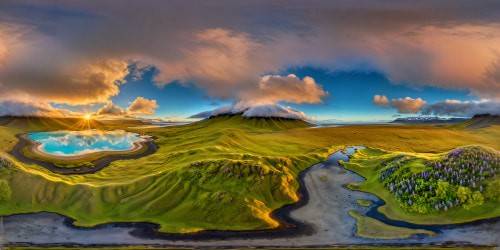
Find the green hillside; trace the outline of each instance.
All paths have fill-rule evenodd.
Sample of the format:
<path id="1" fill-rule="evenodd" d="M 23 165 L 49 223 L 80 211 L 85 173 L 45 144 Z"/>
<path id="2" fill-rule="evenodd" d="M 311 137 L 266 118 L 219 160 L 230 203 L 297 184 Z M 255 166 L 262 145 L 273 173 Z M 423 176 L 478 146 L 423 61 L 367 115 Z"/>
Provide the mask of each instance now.
<path id="1" fill-rule="evenodd" d="M 13 193 L 10 201 L 0 201 L 0 215 L 44 211 L 56 212 L 76 219 L 75 225 L 91 226 L 108 222 L 121 222 L 125 221 L 152 222 L 160 224 L 162 232 L 189 232 L 207 229 L 232 230 L 265 229 L 278 226 L 278 222 L 269 216 L 270 212 L 284 205 L 297 201 L 297 174 L 318 162 L 325 160 L 328 154 L 351 145 L 361 145 L 395 151 L 418 152 L 443 152 L 459 146 L 477 144 L 500 148 L 498 138 L 500 130 L 492 128 L 470 131 L 456 130 L 427 126 L 354 126 L 330 128 L 310 128 L 308 123 L 298 120 L 259 118 L 246 118 L 239 116 L 220 116 L 191 124 L 166 128 L 132 129 L 125 125 L 121 128 L 155 136 L 155 143 L 160 147 L 156 153 L 136 160 L 118 160 L 95 174 L 77 175 L 58 175 L 38 166 L 19 163 L 8 154 L 6 149 L 16 141 L 13 134 L 29 131 L 11 126 L 0 126 L 1 147 L 0 156 L 14 162 L 14 166 L 1 168 L 0 178 L 8 181 Z M 34 126 L 33 130 L 41 129 Z"/>
<path id="2" fill-rule="evenodd" d="M 219 115 L 221 116 L 212 117 L 208 119 L 202 120 L 200 122 L 194 123 L 194 125 L 205 126 L 210 126 L 216 124 L 217 126 L 239 128 L 249 130 L 284 130 L 296 128 L 303 128 L 315 126 L 315 125 L 299 119 L 280 118 L 268 117 L 270 118 L 248 117 L 244 117 L 240 115 Z"/>
<path id="3" fill-rule="evenodd" d="M 460 129 L 475 129 L 488 127 L 493 126 L 500 126 L 500 116 L 496 115 L 484 114 L 480 115 L 476 115 L 470 119 L 466 121 L 456 124 L 450 126 L 451 128 Z"/>

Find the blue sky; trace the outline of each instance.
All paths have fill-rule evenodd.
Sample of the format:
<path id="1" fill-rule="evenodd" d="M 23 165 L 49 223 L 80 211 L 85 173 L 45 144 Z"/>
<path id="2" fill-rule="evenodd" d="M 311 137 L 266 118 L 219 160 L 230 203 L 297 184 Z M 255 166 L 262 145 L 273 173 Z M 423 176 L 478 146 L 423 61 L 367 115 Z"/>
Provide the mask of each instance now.
<path id="1" fill-rule="evenodd" d="M 382 107 L 373 103 L 374 95 L 385 95 L 390 99 L 403 97 L 420 98 L 430 103 L 439 102 L 446 99 L 463 101 L 476 101 L 478 98 L 470 94 L 468 90 L 448 89 L 428 86 L 424 87 L 409 83 L 392 83 L 382 73 L 354 71 L 349 72 L 341 71 L 333 72 L 328 70 L 311 67 L 298 67 L 279 72 L 280 75 L 296 74 L 300 79 L 308 76 L 312 77 L 330 94 L 323 99 L 323 103 L 309 104 L 298 104 L 286 102 L 280 102 L 281 105 L 289 106 L 304 112 L 310 117 L 314 117 L 317 121 L 348 122 L 364 122 L 391 121 L 398 117 L 417 116 L 422 114 L 399 114 L 396 109 Z M 235 100 L 222 100 L 207 96 L 204 91 L 189 83 L 180 83 L 175 81 L 160 87 L 153 80 L 156 68 L 149 68 L 143 71 L 142 77 L 138 79 L 130 75 L 126 77 L 126 83 L 120 86 L 120 94 L 111 98 L 112 102 L 121 107 L 127 107 L 135 100 L 138 94 L 148 99 L 157 101 L 158 107 L 154 115 L 145 115 L 140 117 L 179 120 L 186 120 L 192 115 L 205 111 L 216 109 L 222 106 L 234 104 Z M 81 111 L 87 110 L 95 112 L 103 105 L 93 104 L 79 106 L 59 105 L 59 107 Z M 442 117 L 450 117 L 446 115 Z"/>
<path id="2" fill-rule="evenodd" d="M 304 112 L 308 115 L 319 120 L 362 121 L 393 120 L 395 115 L 408 116 L 414 116 L 419 114 L 398 114 L 397 110 L 378 106 L 373 103 L 373 96 L 377 94 L 385 95 L 390 98 L 410 97 L 414 98 L 419 97 L 431 103 L 449 99 L 464 101 L 469 101 L 477 99 L 469 94 L 467 90 L 454 90 L 432 87 L 415 87 L 410 84 L 392 84 L 382 73 L 372 72 L 331 72 L 327 70 L 310 67 L 287 69 L 279 74 L 285 75 L 293 73 L 300 78 L 310 76 L 323 86 L 323 89 L 329 92 L 329 96 L 323 99 L 323 103 L 313 104 L 297 104 L 284 102 L 280 104 L 293 107 Z M 206 96 L 205 92 L 192 84 L 181 84 L 174 82 L 162 87 L 156 86 L 152 79 L 155 69 L 149 69 L 144 72 L 142 79 L 134 79 L 129 76 L 126 84 L 120 86 L 120 94 L 110 99 L 118 106 L 127 107 L 137 97 L 137 93 L 146 98 L 156 100 L 159 106 L 154 116 L 164 119 L 168 117 L 175 119 L 185 119 L 194 114 L 204 111 L 215 109 L 221 106 L 230 105 L 233 101 L 224 101 Z M 100 106 L 96 105 L 90 109 L 96 111 Z"/>

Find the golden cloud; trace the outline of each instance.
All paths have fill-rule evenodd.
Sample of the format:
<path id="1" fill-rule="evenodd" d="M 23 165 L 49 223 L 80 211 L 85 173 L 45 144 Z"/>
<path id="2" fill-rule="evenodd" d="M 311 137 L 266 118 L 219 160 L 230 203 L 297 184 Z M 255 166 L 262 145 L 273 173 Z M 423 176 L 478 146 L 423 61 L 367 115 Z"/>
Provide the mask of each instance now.
<path id="1" fill-rule="evenodd" d="M 149 100 L 145 98 L 141 97 L 137 97 L 130 105 L 126 110 L 129 114 L 135 115 L 139 114 L 144 115 L 154 115 L 155 111 L 154 109 L 158 108 L 159 107 L 157 104 L 156 100 Z"/>
<path id="2" fill-rule="evenodd" d="M 424 105 L 427 105 L 427 102 L 419 98 L 414 99 L 410 97 L 400 98 L 396 99 L 392 99 L 390 102 L 388 99 L 385 95 L 375 95 L 373 101 L 374 104 L 384 107 L 389 107 L 397 109 L 398 113 L 419 113 Z"/>

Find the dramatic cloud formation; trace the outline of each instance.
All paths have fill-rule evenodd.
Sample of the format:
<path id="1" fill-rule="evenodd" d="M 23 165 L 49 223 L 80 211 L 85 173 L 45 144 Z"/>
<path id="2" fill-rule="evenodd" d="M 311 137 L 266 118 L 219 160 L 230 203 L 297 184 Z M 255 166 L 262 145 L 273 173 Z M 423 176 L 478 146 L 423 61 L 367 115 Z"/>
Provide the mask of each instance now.
<path id="1" fill-rule="evenodd" d="M 421 111 L 423 106 L 427 104 L 428 103 L 420 98 L 414 99 L 407 97 L 406 98 L 392 99 L 390 106 L 397 109 L 398 113 L 417 113 Z"/>
<path id="2" fill-rule="evenodd" d="M 119 85 L 125 82 L 123 78 L 129 74 L 127 62 L 117 59 L 88 59 L 80 55 L 73 55 L 62 46 L 53 38 L 40 33 L 33 27 L 22 25 L 11 25 L 0 23 L 0 61 L 3 62 L 0 67 L 0 98 L 14 99 L 28 96 L 39 101 L 55 103 L 66 103 L 72 105 L 77 105 L 93 103 L 102 103 L 107 101 L 109 97 L 117 95 L 119 91 Z"/>
<path id="3" fill-rule="evenodd" d="M 149 100 L 145 98 L 141 97 L 137 97 L 130 105 L 126 110 L 128 114 L 135 115 L 139 114 L 146 115 L 154 115 L 155 111 L 154 109 L 158 108 L 159 107 L 157 104 L 156 100 Z"/>
<path id="4" fill-rule="evenodd" d="M 306 77 L 302 80 L 293 74 L 289 74 L 288 76 L 270 75 L 263 76 L 256 87 L 242 92 L 238 94 L 238 99 L 239 99 L 247 103 L 274 104 L 280 101 L 284 101 L 294 103 L 321 103 L 322 99 L 320 98 L 327 96 L 328 93 L 324 91 L 320 85 L 318 85 L 312 77 Z"/>
<path id="5" fill-rule="evenodd" d="M 390 102 L 388 99 L 385 95 L 375 95 L 373 101 L 374 104 L 379 105 L 383 107 L 389 107 L 397 109 L 398 113 L 412 113 L 414 114 L 419 113 L 424 105 L 428 105 L 426 104 L 428 103 L 420 98 L 415 99 L 408 97 L 404 98 L 392 99 Z"/>
<path id="6" fill-rule="evenodd" d="M 126 115 L 126 112 L 120 107 L 114 104 L 113 102 L 109 101 L 108 103 L 96 112 L 96 115 L 109 116 L 119 116 Z"/>
<path id="7" fill-rule="evenodd" d="M 29 96 L 39 101 L 71 104 L 107 103 L 110 97 L 118 95 L 130 64 L 155 67 L 154 81 L 161 87 L 176 81 L 204 90 L 208 96 L 231 101 L 252 101 L 263 104 L 284 101 L 303 103 L 317 103 L 327 94 L 315 84 L 307 88 L 297 79 L 287 76 L 274 77 L 290 67 L 313 66 L 335 71 L 377 71 L 387 76 L 394 83 L 468 90 L 472 95 L 500 101 L 500 30 L 499 1 L 491 0 L 470 1 L 457 0 L 451 5 L 445 0 L 429 1 L 289 1 L 285 2 L 223 1 L 160 1 L 142 4 L 137 1 L 6 1 L 0 1 L 0 99 Z M 424 101 L 400 100 L 392 103 L 401 106 L 402 112 L 414 112 Z M 304 98 L 295 94 L 304 89 Z"/>
<path id="8" fill-rule="evenodd" d="M 261 53 L 258 49 L 261 46 L 250 38 L 249 34 L 236 32 L 219 28 L 205 30 L 195 33 L 191 39 L 195 42 L 192 47 L 182 49 L 183 53 L 182 57 L 174 61 L 154 62 L 160 73 L 156 75 L 155 80 L 159 86 L 168 84 L 176 80 L 185 83 L 191 83 L 202 89 L 206 90 L 209 95 L 223 99 L 229 99 L 234 98 L 234 92 L 252 88 L 258 85 L 259 74 L 266 70 L 272 69 L 273 65 L 258 59 Z"/>
<path id="9" fill-rule="evenodd" d="M 457 100 L 447 100 L 443 102 L 439 102 L 429 105 L 423 109 L 422 114 L 427 115 L 441 115 L 463 117 L 471 117 L 477 114 L 491 114 L 500 115 L 500 102 L 486 101 L 479 101 L 475 102 L 471 101 L 462 102 Z"/>
<path id="10" fill-rule="evenodd" d="M 79 114 L 63 109 L 57 109 L 53 107 L 49 104 L 42 102 L 36 102 L 28 101 L 24 102 L 20 101 L 0 101 L 0 116 L 31 116 L 54 117 L 65 117 L 78 115 Z"/>
<path id="11" fill-rule="evenodd" d="M 279 104 L 259 105 L 255 105 L 249 106 L 243 103 L 238 103 L 234 105 L 221 107 L 212 111 L 207 111 L 196 114 L 189 118 L 207 118 L 213 116 L 223 115 L 230 114 L 240 114 L 245 117 L 276 117 L 293 119 L 314 120 L 313 118 L 309 118 L 302 112 L 287 106 L 277 105 Z"/>

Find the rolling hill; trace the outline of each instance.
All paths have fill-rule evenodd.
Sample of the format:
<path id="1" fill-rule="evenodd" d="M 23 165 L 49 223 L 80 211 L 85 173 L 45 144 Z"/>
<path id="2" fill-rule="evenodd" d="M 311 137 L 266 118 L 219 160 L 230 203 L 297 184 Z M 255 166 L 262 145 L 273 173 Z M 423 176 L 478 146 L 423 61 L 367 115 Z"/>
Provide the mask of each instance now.
<path id="1" fill-rule="evenodd" d="M 476 129 L 483 128 L 491 126 L 500 126 L 500 116 L 498 115 L 484 114 L 480 114 L 474 116 L 470 119 L 461 123 L 456 124 L 452 126 L 453 128 L 468 129 Z"/>
<path id="2" fill-rule="evenodd" d="M 297 128 L 304 128 L 316 126 L 303 120 L 297 119 L 274 117 L 244 117 L 235 113 L 234 115 L 223 115 L 215 116 L 205 119 L 193 124 L 193 125 L 198 126 L 210 126 L 216 124 L 217 126 L 230 127 L 237 127 L 246 129 L 251 130 L 266 130 L 275 131 L 292 129 Z"/>
<path id="3" fill-rule="evenodd" d="M 271 212 L 285 205 L 298 201 L 297 190 L 299 186 L 297 178 L 300 172 L 325 159 L 329 154 L 346 146 L 359 145 L 401 152 L 440 152 L 468 144 L 481 144 L 500 149 L 497 130 L 490 130 L 483 133 L 481 129 L 473 131 L 457 130 L 431 126 L 393 125 L 350 126 L 331 128 L 309 128 L 310 124 L 300 120 L 269 118 L 247 118 L 236 116 L 219 116 L 186 125 L 148 129 L 131 128 L 126 124 L 113 124 L 114 127 L 155 136 L 158 149 L 154 154 L 133 160 L 118 160 L 94 174 L 72 175 L 59 175 L 37 165 L 22 164 L 6 152 L 16 141 L 15 134 L 48 128 L 62 121 L 40 121 L 12 120 L 6 126 L 0 126 L 0 156 L 14 162 L 13 167 L 0 171 L 0 179 L 7 180 L 12 190 L 11 200 L 0 203 L 0 215 L 45 211 L 59 213 L 75 219 L 75 224 L 81 226 L 93 226 L 109 222 L 150 222 L 159 224 L 161 232 L 190 232 L 202 230 L 243 230 L 275 228 L 280 223 L 270 216 Z M 25 129 L 16 128 L 17 124 L 24 124 Z"/>

